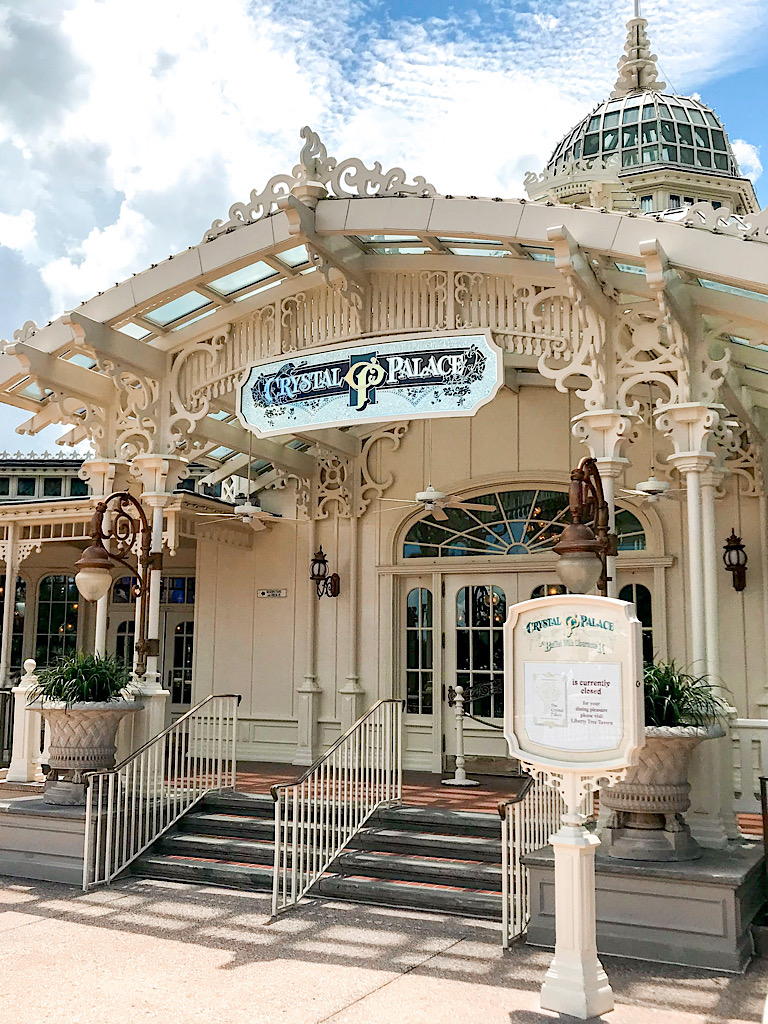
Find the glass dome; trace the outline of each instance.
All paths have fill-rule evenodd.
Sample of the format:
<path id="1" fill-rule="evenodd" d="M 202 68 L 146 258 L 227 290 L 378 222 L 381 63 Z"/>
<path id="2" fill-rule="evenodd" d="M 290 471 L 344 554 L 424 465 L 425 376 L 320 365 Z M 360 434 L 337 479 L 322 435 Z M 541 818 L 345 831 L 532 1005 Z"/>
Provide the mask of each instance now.
<path id="1" fill-rule="evenodd" d="M 694 99 L 648 91 L 643 91 L 606 100 L 580 122 L 557 146 L 547 165 L 548 170 L 556 172 L 572 161 L 581 159 L 606 161 L 617 157 L 620 176 L 662 165 L 672 165 L 679 169 L 736 178 L 740 177 L 740 171 L 722 124 L 712 110 Z"/>

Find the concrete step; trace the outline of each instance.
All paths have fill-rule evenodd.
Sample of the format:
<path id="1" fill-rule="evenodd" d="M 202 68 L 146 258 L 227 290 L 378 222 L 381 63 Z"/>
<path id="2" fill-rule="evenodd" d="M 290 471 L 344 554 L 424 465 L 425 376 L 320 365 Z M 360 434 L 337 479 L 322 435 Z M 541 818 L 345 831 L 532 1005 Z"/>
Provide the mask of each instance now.
<path id="1" fill-rule="evenodd" d="M 181 831 L 197 835 L 227 836 L 237 839 L 272 841 L 274 837 L 274 824 L 271 819 L 252 817 L 242 814 L 226 812 L 193 810 L 179 820 L 178 824 Z"/>
<path id="2" fill-rule="evenodd" d="M 311 895 L 322 895 L 329 898 L 386 906 L 432 911 L 454 915 L 496 920 L 501 920 L 501 899 L 499 894 L 494 892 L 479 892 L 448 887 L 379 879 L 363 876 L 337 876 L 329 875 L 322 878 L 311 891 Z"/>
<path id="3" fill-rule="evenodd" d="M 500 864 L 501 860 L 501 840 L 472 836 L 467 836 L 366 826 L 352 841 L 351 846 L 357 849 L 414 855 L 477 861 Z"/>
<path id="4" fill-rule="evenodd" d="M 395 807 L 379 808 L 369 821 L 370 825 L 411 831 L 430 832 L 461 836 L 472 836 L 500 840 L 501 821 L 498 815 L 494 814 L 457 811 L 434 807 L 401 806 Z"/>
<path id="5" fill-rule="evenodd" d="M 500 892 L 502 885 L 501 865 L 478 862 L 415 856 L 405 856 L 393 853 L 367 852 L 356 850 L 346 850 L 330 865 L 329 872 L 335 874 L 374 877 L 404 881 L 415 881 L 467 889 Z"/>
<path id="6" fill-rule="evenodd" d="M 225 812 L 229 814 L 260 818 L 274 819 L 274 802 L 270 795 L 237 793 L 233 791 L 224 791 L 207 794 L 200 805 L 204 810 Z"/>
<path id="7" fill-rule="evenodd" d="M 209 859 L 197 859 L 190 857 L 175 857 L 144 854 L 131 866 L 132 873 L 147 878 L 153 878 L 209 885 L 215 885 L 259 891 L 272 891 L 272 869 L 259 865 L 235 863 Z"/>
<path id="8" fill-rule="evenodd" d="M 236 839 L 230 836 L 220 836 L 182 832 L 172 832 L 162 837 L 152 848 L 153 855 L 215 859 L 224 862 L 253 863 L 272 867 L 274 858 L 274 843 L 265 841 L 248 839 Z"/>

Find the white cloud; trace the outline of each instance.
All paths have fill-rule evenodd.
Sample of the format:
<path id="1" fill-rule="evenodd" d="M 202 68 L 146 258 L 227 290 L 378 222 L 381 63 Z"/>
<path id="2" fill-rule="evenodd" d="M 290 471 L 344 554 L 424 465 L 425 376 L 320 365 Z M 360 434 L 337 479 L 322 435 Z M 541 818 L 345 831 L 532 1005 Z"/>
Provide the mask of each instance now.
<path id="1" fill-rule="evenodd" d="M 275 173 L 292 168 L 299 150 L 298 128 L 311 123 L 339 159 L 352 155 L 404 166 L 410 175 L 423 174 L 443 192 L 521 196 L 524 171 L 541 169 L 560 136 L 611 89 L 623 42 L 627 3 L 611 0 L 575 5 L 553 0 L 537 0 L 532 14 L 496 0 L 481 0 L 444 18 L 387 20 L 383 6 L 364 0 L 322 0 L 321 13 L 283 0 L 227 0 L 212 11 L 209 0 L 58 0 L 19 8 L 0 0 L 0 45 L 16 76 L 6 92 L 15 101 L 0 107 L 0 242 L 17 247 L 49 288 L 50 308 L 28 310 L 18 319 L 45 319 L 198 240 L 207 225 Z M 676 88 L 721 72 L 754 48 L 768 13 L 759 0 L 657 0 L 648 14 L 653 45 Z M 759 169 L 759 159 L 742 150 L 743 166 Z M 9 334 L 17 324 L 6 323 L 0 329 Z M 0 303 L 0 317 L 14 304 Z"/>
<path id="2" fill-rule="evenodd" d="M 733 151 L 743 176 L 750 179 L 754 182 L 762 175 L 763 169 L 762 163 L 760 159 L 760 148 L 744 140 L 737 139 L 731 141 Z"/>
<path id="3" fill-rule="evenodd" d="M 25 253 L 33 249 L 36 238 L 35 226 L 37 218 L 33 210 L 25 209 L 16 215 L 11 215 L 0 212 L 0 245 Z"/>

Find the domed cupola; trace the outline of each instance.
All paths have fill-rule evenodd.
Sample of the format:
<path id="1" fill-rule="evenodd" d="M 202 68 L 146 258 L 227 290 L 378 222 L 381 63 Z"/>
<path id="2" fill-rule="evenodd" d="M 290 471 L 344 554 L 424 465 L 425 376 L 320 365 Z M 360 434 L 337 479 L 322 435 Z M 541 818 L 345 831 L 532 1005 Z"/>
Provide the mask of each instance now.
<path id="1" fill-rule="evenodd" d="M 651 53 L 646 20 L 639 15 L 639 0 L 635 1 L 635 17 L 629 21 L 624 54 L 618 64 L 619 76 L 613 92 L 560 141 L 541 176 L 529 175 L 525 184 L 531 198 L 628 208 L 637 207 L 649 212 L 672 208 L 702 200 L 728 206 L 736 213 L 754 212 L 759 208 L 751 181 L 742 178 L 725 129 L 713 111 L 698 100 L 666 93 L 666 84 L 659 80 L 656 54 Z"/>

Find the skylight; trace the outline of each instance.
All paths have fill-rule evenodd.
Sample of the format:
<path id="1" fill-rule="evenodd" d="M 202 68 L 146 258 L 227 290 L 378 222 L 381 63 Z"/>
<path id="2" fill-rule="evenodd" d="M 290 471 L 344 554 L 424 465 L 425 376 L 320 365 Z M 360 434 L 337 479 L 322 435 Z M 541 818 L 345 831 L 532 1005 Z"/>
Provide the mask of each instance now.
<path id="1" fill-rule="evenodd" d="M 273 267 L 260 261 L 208 283 L 209 288 L 227 296 L 248 286 L 274 276 L 278 273 Z"/>
<path id="2" fill-rule="evenodd" d="M 616 269 L 622 272 L 646 276 L 645 275 L 646 272 L 644 267 L 626 263 L 615 262 Z"/>
<path id="3" fill-rule="evenodd" d="M 745 289 L 706 279 L 698 278 L 698 283 L 704 288 L 717 291 L 722 292 L 744 298 L 752 299 L 763 302 L 768 302 L 768 294 L 760 293 Z"/>
<path id="4" fill-rule="evenodd" d="M 477 256 L 500 257 L 511 256 L 510 251 L 505 249 L 494 249 L 479 247 L 468 248 L 456 246 L 451 246 L 450 250 L 453 254 L 463 256 Z"/>
<path id="5" fill-rule="evenodd" d="M 119 331 L 137 340 L 141 340 L 149 336 L 152 333 L 144 327 L 131 322 L 130 322 L 118 328 Z"/>
<path id="6" fill-rule="evenodd" d="M 280 261 L 291 267 L 297 267 L 309 261 L 309 255 L 305 246 L 302 245 L 277 253 L 276 256 Z"/>
<path id="7" fill-rule="evenodd" d="M 371 247 L 371 251 L 382 254 L 399 254 L 404 255 L 425 254 L 433 251 L 429 246 L 421 245 L 405 245 L 389 243 L 385 245 L 376 245 Z"/>
<path id="8" fill-rule="evenodd" d="M 146 319 L 161 326 L 164 326 L 209 304 L 211 300 L 195 291 L 191 291 L 167 303 L 148 313 L 143 314 Z"/>
<path id="9" fill-rule="evenodd" d="M 385 234 L 379 235 L 360 235 L 356 237 L 364 244 L 378 244 L 387 242 L 400 243 L 419 243 L 422 241 L 416 236 L 403 234 L 399 235 Z"/>
<path id="10" fill-rule="evenodd" d="M 450 245 L 456 244 L 465 245 L 475 245 L 500 246 L 501 243 L 497 240 L 472 238 L 446 237 L 438 237 L 439 242 Z"/>
<path id="11" fill-rule="evenodd" d="M 534 249 L 523 245 L 523 249 L 531 259 L 546 262 L 554 262 L 555 258 L 553 250 L 545 249 Z"/>

